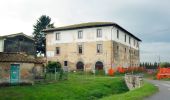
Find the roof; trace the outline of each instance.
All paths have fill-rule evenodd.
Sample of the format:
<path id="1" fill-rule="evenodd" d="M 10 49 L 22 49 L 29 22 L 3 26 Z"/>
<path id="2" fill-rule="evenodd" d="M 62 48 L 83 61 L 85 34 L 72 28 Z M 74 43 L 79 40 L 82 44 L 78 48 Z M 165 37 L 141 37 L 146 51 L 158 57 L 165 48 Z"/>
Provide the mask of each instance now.
<path id="1" fill-rule="evenodd" d="M 117 24 L 112 22 L 89 22 L 87 23 L 83 23 L 71 25 L 60 27 L 55 28 L 51 28 L 43 30 L 43 32 L 51 32 L 56 31 L 71 30 L 77 29 L 90 28 L 97 27 L 110 26 L 114 26 L 129 34 L 129 35 L 133 37 L 139 41 L 142 41 L 137 37 L 133 35 L 133 34 L 126 30 L 124 28 Z"/>
<path id="2" fill-rule="evenodd" d="M 0 52 L 0 62 L 11 62 L 26 63 L 43 63 L 46 61 L 44 59 L 40 58 L 35 58 L 34 56 L 30 56 L 25 53 L 14 53 Z"/>
<path id="3" fill-rule="evenodd" d="M 21 35 L 26 37 L 32 40 L 34 40 L 33 37 L 27 35 L 21 32 L 22 33 L 17 33 L 8 35 L 0 36 L 0 39 L 4 38 L 13 37 Z"/>

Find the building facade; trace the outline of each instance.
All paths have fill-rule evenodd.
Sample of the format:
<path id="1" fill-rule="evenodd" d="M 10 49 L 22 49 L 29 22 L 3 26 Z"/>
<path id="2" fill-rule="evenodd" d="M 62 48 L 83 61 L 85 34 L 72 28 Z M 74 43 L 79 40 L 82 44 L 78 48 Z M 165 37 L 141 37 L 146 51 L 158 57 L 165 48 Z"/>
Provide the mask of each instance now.
<path id="1" fill-rule="evenodd" d="M 139 43 L 141 40 L 120 26 L 118 24 L 110 22 L 91 22 L 89 23 L 85 23 L 72 25 L 68 26 L 49 29 L 44 30 L 43 32 L 45 32 L 46 36 L 46 50 L 47 60 L 50 61 L 55 61 L 60 62 L 63 66 L 67 66 L 71 70 L 76 70 L 93 71 L 97 69 L 101 69 L 105 70 L 106 73 L 109 68 L 115 68 L 119 66 L 124 67 L 135 66 L 139 66 L 139 60 L 140 62 L 139 55 Z"/>
<path id="2" fill-rule="evenodd" d="M 22 33 L 19 33 L 15 34 L 8 35 L 2 36 L 0 36 L 0 52 L 24 52 L 30 55 L 35 55 L 35 49 L 34 40 L 33 38 Z"/>

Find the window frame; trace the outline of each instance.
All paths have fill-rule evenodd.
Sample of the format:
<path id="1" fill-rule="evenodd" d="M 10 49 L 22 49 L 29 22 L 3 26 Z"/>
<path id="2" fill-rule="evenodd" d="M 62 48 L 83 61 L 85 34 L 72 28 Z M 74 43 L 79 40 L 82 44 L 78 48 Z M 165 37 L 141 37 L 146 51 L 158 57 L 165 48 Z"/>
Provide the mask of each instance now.
<path id="1" fill-rule="evenodd" d="M 78 44 L 77 46 L 78 54 L 82 54 L 83 54 L 83 44 Z M 80 52 L 80 46 L 81 48 L 81 53 Z"/>
<path id="2" fill-rule="evenodd" d="M 55 49 L 56 53 L 54 54 L 59 55 L 60 55 L 60 47 L 56 47 L 56 51 Z"/>
<path id="3" fill-rule="evenodd" d="M 117 28 L 117 39 L 119 39 L 119 30 Z"/>
<path id="4" fill-rule="evenodd" d="M 56 32 L 58 33 L 55 33 L 56 37 L 56 40 L 60 40 L 60 32 Z"/>
<path id="5" fill-rule="evenodd" d="M 103 44 L 101 43 L 97 43 L 97 47 L 96 48 L 97 54 L 99 54 L 103 53 Z"/>
<path id="6" fill-rule="evenodd" d="M 96 34 L 97 32 L 96 37 L 98 38 L 102 38 L 102 29 L 97 29 L 97 30 Z"/>
<path id="7" fill-rule="evenodd" d="M 84 31 L 80 30 L 78 32 L 78 37 L 76 38 L 81 39 L 83 38 L 83 32 Z"/>
<path id="8" fill-rule="evenodd" d="M 129 35 L 129 44 L 131 44 L 131 37 Z"/>

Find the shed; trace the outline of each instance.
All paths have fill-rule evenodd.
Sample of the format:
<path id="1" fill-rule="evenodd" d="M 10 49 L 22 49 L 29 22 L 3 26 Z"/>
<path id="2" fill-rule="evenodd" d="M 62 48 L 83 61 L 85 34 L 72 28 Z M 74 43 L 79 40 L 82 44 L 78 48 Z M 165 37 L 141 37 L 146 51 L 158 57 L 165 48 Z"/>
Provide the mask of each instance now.
<path id="1" fill-rule="evenodd" d="M 44 59 L 40 58 L 38 58 L 38 59 L 33 56 L 30 56 L 24 53 L 10 53 L 0 52 L 0 83 L 10 83 L 14 84 L 19 83 L 33 83 L 34 79 L 34 74 L 36 69 L 36 74 L 41 74 L 43 71 L 43 65 L 45 61 Z"/>

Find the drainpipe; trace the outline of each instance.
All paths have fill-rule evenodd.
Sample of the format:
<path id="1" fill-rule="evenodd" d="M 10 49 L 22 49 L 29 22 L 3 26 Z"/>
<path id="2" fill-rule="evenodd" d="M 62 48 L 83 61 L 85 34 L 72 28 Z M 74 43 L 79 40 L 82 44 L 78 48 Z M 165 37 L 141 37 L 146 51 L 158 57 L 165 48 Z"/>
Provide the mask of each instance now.
<path id="1" fill-rule="evenodd" d="M 113 55 L 113 45 L 112 36 L 114 27 L 112 27 L 111 30 L 111 67 L 112 69 L 112 65 Z"/>

